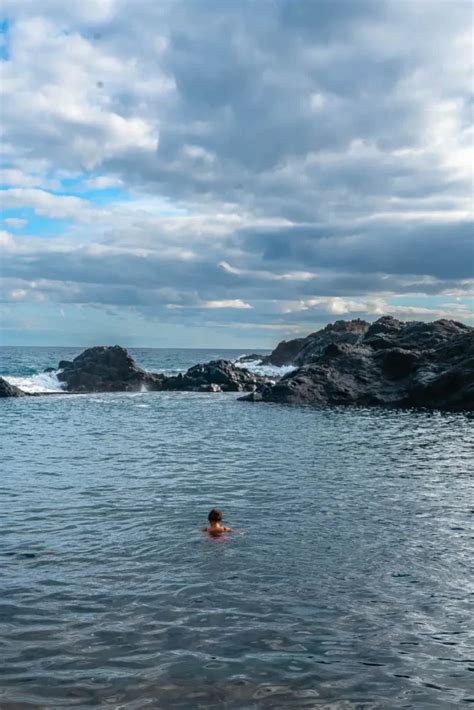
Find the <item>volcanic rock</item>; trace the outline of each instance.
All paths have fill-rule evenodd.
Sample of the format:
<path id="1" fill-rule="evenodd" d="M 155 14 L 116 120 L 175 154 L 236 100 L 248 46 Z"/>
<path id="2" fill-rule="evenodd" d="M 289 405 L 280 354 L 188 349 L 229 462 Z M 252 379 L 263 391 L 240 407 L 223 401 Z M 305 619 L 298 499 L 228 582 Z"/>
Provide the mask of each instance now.
<path id="1" fill-rule="evenodd" d="M 61 360 L 58 365 L 58 369 L 63 369 L 71 367 L 73 365 L 72 361 L 65 360 Z"/>
<path id="2" fill-rule="evenodd" d="M 368 323 L 359 319 L 348 321 L 340 320 L 328 325 L 323 329 L 311 334 L 304 338 L 299 338 L 289 341 L 282 341 L 265 360 L 266 363 L 277 366 L 290 365 L 299 366 L 316 362 L 324 352 L 328 345 L 335 343 L 340 344 L 344 343 L 355 344 L 363 337 L 369 327 Z"/>
<path id="3" fill-rule="evenodd" d="M 267 378 L 261 377 L 244 368 L 236 366 L 231 361 L 218 360 L 203 364 L 192 366 L 186 373 L 164 379 L 162 388 L 166 390 L 197 391 L 217 391 L 232 392 L 253 391 L 259 386 L 267 382 Z"/>
<path id="4" fill-rule="evenodd" d="M 138 367 L 126 349 L 117 346 L 99 346 L 88 349 L 75 358 L 71 363 L 61 360 L 62 370 L 58 375 L 58 379 L 66 384 L 66 391 L 73 392 L 138 391 L 142 389 L 159 389 L 164 376 L 149 373 Z"/>
<path id="5" fill-rule="evenodd" d="M 407 376 L 417 368 L 420 358 L 418 353 L 404 348 L 396 347 L 383 350 L 379 356 L 384 374 L 388 377 L 399 379 Z"/>
<path id="6" fill-rule="evenodd" d="M 240 356 L 237 360 L 238 363 L 259 362 L 260 364 L 262 361 L 268 359 L 266 358 L 268 357 L 261 354 L 254 353 L 250 353 L 252 354 L 248 354 Z"/>
<path id="7" fill-rule="evenodd" d="M 13 397 L 20 397 L 25 396 L 25 393 L 20 389 L 14 385 L 11 384 L 1 377 L 0 378 L 0 398 Z"/>
<path id="8" fill-rule="evenodd" d="M 299 352 L 293 359 L 293 363 L 303 362 L 302 366 L 286 375 L 274 385 L 259 388 L 254 394 L 243 398 L 249 401 L 261 401 L 316 405 L 337 404 L 403 406 L 418 406 L 456 410 L 474 410 L 474 329 L 458 322 L 444 319 L 430 323 L 414 322 L 404 323 L 386 315 L 370 326 L 363 321 L 350 321 L 343 327 L 340 321 L 306 338 L 304 344 L 298 339 Z"/>
<path id="9" fill-rule="evenodd" d="M 293 364 L 295 359 L 309 341 L 311 335 L 306 338 L 300 338 L 289 341 L 281 341 L 272 352 L 264 361 L 268 364 L 279 367 L 290 364 Z"/>
<path id="10" fill-rule="evenodd" d="M 114 391 L 158 391 L 235 392 L 251 392 L 268 380 L 223 359 L 193 366 L 186 373 L 168 377 L 162 374 L 148 372 L 138 367 L 128 351 L 119 346 L 98 346 L 86 350 L 70 363 L 61 362 L 64 366 L 58 374 L 58 379 L 65 383 L 67 391 L 76 393 Z"/>

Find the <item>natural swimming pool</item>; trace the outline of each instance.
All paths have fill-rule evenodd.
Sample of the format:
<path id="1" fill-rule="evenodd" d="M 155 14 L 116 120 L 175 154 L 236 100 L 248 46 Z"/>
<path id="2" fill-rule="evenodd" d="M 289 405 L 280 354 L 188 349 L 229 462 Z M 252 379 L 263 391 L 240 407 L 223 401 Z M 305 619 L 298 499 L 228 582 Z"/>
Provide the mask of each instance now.
<path id="1" fill-rule="evenodd" d="M 43 397 L 2 402 L 3 447 L 0 607 L 0 707 L 251 708 L 450 708 L 473 699 L 472 555 L 473 481 L 468 462 L 472 445 L 472 423 L 465 415 L 356 409 L 315 410 L 239 403 L 234 395 L 158 393 Z M 212 540 L 200 531 L 212 506 L 219 505 L 235 534 Z"/>

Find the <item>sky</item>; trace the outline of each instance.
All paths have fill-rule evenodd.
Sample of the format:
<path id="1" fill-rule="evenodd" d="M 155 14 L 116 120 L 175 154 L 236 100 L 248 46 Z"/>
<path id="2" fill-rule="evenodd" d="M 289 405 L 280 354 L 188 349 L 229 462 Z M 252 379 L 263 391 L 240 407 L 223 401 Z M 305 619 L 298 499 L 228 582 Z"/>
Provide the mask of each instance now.
<path id="1" fill-rule="evenodd" d="M 469 0 L 163 0 L 3 0 L 0 23 L 0 128 L 2 148 L 0 175 L 0 303 L 1 343 L 5 345 L 86 345 L 116 343 L 127 346 L 269 348 L 279 341 L 311 332 L 337 319 L 363 318 L 371 321 L 387 313 L 403 320 L 450 318 L 473 324 L 474 251 L 472 234 L 473 142 L 472 113 L 472 6 Z"/>

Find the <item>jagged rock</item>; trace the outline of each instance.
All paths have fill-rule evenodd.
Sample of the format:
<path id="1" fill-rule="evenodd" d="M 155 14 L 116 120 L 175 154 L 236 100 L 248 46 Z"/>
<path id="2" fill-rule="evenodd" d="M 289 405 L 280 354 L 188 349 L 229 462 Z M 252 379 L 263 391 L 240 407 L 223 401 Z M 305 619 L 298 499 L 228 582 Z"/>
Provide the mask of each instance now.
<path id="1" fill-rule="evenodd" d="M 397 379 L 405 377 L 415 370 L 419 362 L 419 355 L 415 352 L 403 348 L 396 347 L 382 350 L 380 359 L 382 364 L 382 368 L 384 373 L 387 377 L 391 377 Z"/>
<path id="2" fill-rule="evenodd" d="M 236 361 L 236 362 L 241 363 L 253 362 L 257 362 L 261 363 L 267 357 L 263 355 L 255 353 L 250 353 L 252 354 L 243 355 L 239 357 Z"/>
<path id="3" fill-rule="evenodd" d="M 160 388 L 163 376 L 150 374 L 138 367 L 133 359 L 125 349 L 119 346 L 97 346 L 86 350 L 78 356 L 70 363 L 62 360 L 60 364 L 62 371 L 58 375 L 59 380 L 65 382 L 67 391 L 80 392 L 121 391 L 138 391 L 143 388 L 150 389 Z"/>
<path id="4" fill-rule="evenodd" d="M 334 343 L 346 343 L 353 344 L 358 343 L 369 327 L 368 323 L 359 319 L 348 321 L 340 320 L 328 325 L 323 329 L 305 337 L 279 343 L 273 352 L 265 359 L 266 363 L 277 366 L 290 365 L 300 366 L 314 362 L 317 362 L 328 346 Z"/>
<path id="5" fill-rule="evenodd" d="M 454 324 L 461 331 L 459 335 L 445 341 L 439 346 L 428 353 L 429 357 L 425 367 L 418 369 L 416 375 L 409 383 L 407 399 L 410 405 L 450 409 L 463 409 L 472 411 L 474 407 L 474 330 L 462 324 L 451 321 L 438 322 L 444 324 Z M 452 326 L 447 326 L 450 332 Z"/>
<path id="6" fill-rule="evenodd" d="M 58 369 L 63 369 L 68 368 L 72 366 L 72 361 L 65 360 L 61 360 L 58 365 Z"/>
<path id="7" fill-rule="evenodd" d="M 0 377 L 0 398 L 15 397 L 21 397 L 26 395 L 22 390 L 6 381 L 4 378 Z"/>
<path id="8" fill-rule="evenodd" d="M 437 347 L 450 342 L 454 338 L 470 332 L 474 332 L 472 328 L 456 321 L 443 319 L 431 322 L 410 322 L 398 333 L 398 342 L 401 347 L 414 348 L 424 350 Z"/>
<path id="9" fill-rule="evenodd" d="M 43 373 L 49 373 L 57 371 L 55 370 L 57 369 L 52 367 L 48 367 L 43 370 Z"/>
<path id="10" fill-rule="evenodd" d="M 406 324 L 391 316 L 382 316 L 382 317 L 369 326 L 365 334 L 365 340 L 377 335 L 380 336 L 390 336 L 398 334 Z"/>
<path id="11" fill-rule="evenodd" d="M 218 360 L 207 363 L 195 365 L 184 374 L 166 378 L 163 384 L 163 389 L 172 390 L 202 391 L 202 388 L 213 387 L 204 391 L 223 391 L 230 392 L 253 391 L 268 379 L 261 377 L 244 368 L 235 366 L 232 362 L 224 360 Z"/>
<path id="12" fill-rule="evenodd" d="M 127 351 L 119 346 L 89 348 L 71 363 L 62 360 L 59 376 L 69 392 L 162 390 L 206 392 L 246 392 L 251 394 L 244 398 L 253 401 L 282 402 L 296 404 L 342 404 L 433 407 L 448 409 L 474 409 L 474 329 L 455 321 L 441 320 L 430 323 L 411 322 L 405 323 L 385 316 L 370 326 L 363 321 L 339 321 L 308 337 L 280 345 L 280 360 L 285 351 L 295 353 L 293 363 L 304 363 L 276 383 L 225 360 L 219 360 L 193 366 L 185 373 L 173 377 L 147 372 L 138 367 Z M 7 394 L 1 396 L 21 396 L 21 391 L 5 383 L 7 392 L 18 390 L 18 394 Z"/>
<path id="13" fill-rule="evenodd" d="M 369 346 L 376 350 L 380 350 L 393 348 L 395 344 L 395 339 L 387 335 L 381 335 L 377 334 L 370 337 L 364 337 L 364 343 Z"/>
<path id="14" fill-rule="evenodd" d="M 280 342 L 270 355 L 265 360 L 265 362 L 278 367 L 293 363 L 296 357 L 308 341 L 310 336 L 307 338 L 300 338 L 289 341 L 284 341 Z"/>
<path id="15" fill-rule="evenodd" d="M 390 317 L 383 317 L 370 326 L 362 321 L 350 321 L 345 328 L 337 323 L 307 338 L 305 344 L 293 361 L 301 358 L 305 364 L 285 376 L 273 386 L 260 387 L 253 395 L 241 398 L 250 401 L 262 401 L 317 405 L 338 404 L 405 406 L 421 406 L 448 409 L 474 409 L 474 329 L 455 321 L 441 320 L 430 323 L 413 322 L 405 323 Z M 344 333 L 343 338 L 333 336 Z"/>
<path id="16" fill-rule="evenodd" d="M 442 409 L 465 410 L 470 411 L 474 410 L 474 360 L 461 362 L 431 378 L 421 379 L 415 382 L 408 392 L 407 403 L 412 406 L 419 406 Z"/>
<path id="17" fill-rule="evenodd" d="M 162 390 L 173 391 L 219 392 L 223 391 L 250 392 L 267 380 L 227 361 L 221 360 L 196 365 L 183 374 L 170 377 L 157 373 L 151 373 L 139 368 L 128 352 L 119 346 L 98 346 L 85 351 L 68 364 L 63 361 L 64 368 L 58 375 L 58 379 L 65 383 L 67 391 L 76 393 L 114 391 L 158 391 Z"/>

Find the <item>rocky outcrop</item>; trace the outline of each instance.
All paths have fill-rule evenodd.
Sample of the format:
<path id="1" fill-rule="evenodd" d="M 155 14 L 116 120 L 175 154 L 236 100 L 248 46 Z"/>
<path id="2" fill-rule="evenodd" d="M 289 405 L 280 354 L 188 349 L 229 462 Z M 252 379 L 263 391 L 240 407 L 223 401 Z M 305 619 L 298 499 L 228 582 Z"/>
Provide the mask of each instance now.
<path id="1" fill-rule="evenodd" d="M 305 337 L 279 343 L 275 349 L 263 362 L 277 366 L 292 365 L 299 366 L 316 362 L 323 353 L 328 345 L 333 343 L 340 344 L 356 344 L 369 328 L 369 323 L 359 319 L 349 321 L 339 320 L 332 324 L 328 324 L 324 329 L 315 332 Z"/>
<path id="2" fill-rule="evenodd" d="M 21 397 L 26 395 L 22 390 L 15 386 L 11 384 L 1 377 L 0 378 L 0 398 L 15 397 Z"/>
<path id="3" fill-rule="evenodd" d="M 100 346 L 87 349 L 71 362 L 61 361 L 61 370 L 58 374 L 58 379 L 65 383 L 65 389 L 70 392 L 79 393 L 83 392 L 126 391 L 139 391 L 144 388 L 149 389 L 160 388 L 163 376 L 149 373 L 138 367 L 126 349 L 117 346 Z"/>
<path id="4" fill-rule="evenodd" d="M 267 359 L 267 358 L 268 357 L 261 354 L 254 353 L 250 353 L 252 354 L 248 354 L 240 356 L 236 361 L 236 362 L 240 363 L 244 363 L 255 362 L 259 363 Z"/>
<path id="5" fill-rule="evenodd" d="M 114 391 L 139 391 L 144 390 L 155 391 L 240 392 L 251 392 L 268 380 L 253 374 L 244 368 L 233 365 L 230 361 L 220 360 L 196 365 L 183 374 L 169 377 L 162 374 L 148 372 L 138 367 L 128 351 L 119 346 L 101 346 L 88 349 L 70 362 L 61 362 L 62 367 L 57 379 L 65 383 L 66 391 L 76 393 Z"/>
<path id="6" fill-rule="evenodd" d="M 263 363 L 279 367 L 286 365 L 293 364 L 299 353 L 304 350 L 309 341 L 310 335 L 306 338 L 300 338 L 289 341 L 284 341 L 280 342 L 270 355 L 263 359 Z"/>
<path id="7" fill-rule="evenodd" d="M 259 376 L 242 367 L 238 367 L 229 361 L 223 360 L 218 360 L 203 364 L 194 365 L 186 373 L 164 379 L 162 389 L 169 390 L 202 391 L 251 392 L 270 380 Z"/>
<path id="8" fill-rule="evenodd" d="M 338 405 L 354 405 L 417 406 L 454 410 L 474 410 L 474 329 L 455 321 L 441 320 L 430 323 L 414 322 L 404 323 L 390 317 L 383 317 L 370 326 L 363 321 L 350 321 L 345 328 L 338 322 L 311 336 L 293 359 L 293 363 L 303 360 L 303 365 L 285 376 L 274 385 L 262 387 L 245 399 L 252 401 L 282 402 L 291 404 Z"/>

